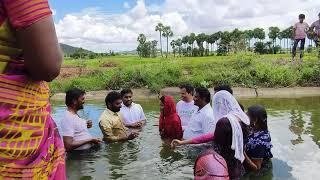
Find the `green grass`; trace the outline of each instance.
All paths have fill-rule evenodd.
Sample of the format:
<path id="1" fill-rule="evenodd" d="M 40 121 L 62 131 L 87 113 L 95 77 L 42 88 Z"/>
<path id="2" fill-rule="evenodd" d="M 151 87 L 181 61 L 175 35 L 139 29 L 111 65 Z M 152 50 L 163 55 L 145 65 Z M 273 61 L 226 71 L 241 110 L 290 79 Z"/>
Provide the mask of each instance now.
<path id="1" fill-rule="evenodd" d="M 173 57 L 171 56 L 167 59 L 159 57 L 157 58 L 140 58 L 136 56 L 123 56 L 109 57 L 101 59 L 80 60 L 65 59 L 64 66 L 78 66 L 80 64 L 94 71 L 92 73 L 76 77 L 60 80 L 55 80 L 49 84 L 53 93 L 59 92 L 63 92 L 70 88 L 75 87 L 81 88 L 87 91 L 110 89 L 118 89 L 127 87 L 134 88 L 148 88 L 154 91 L 158 91 L 162 88 L 172 86 L 177 86 L 182 83 L 191 83 L 197 86 L 203 86 L 210 87 L 220 84 L 229 84 L 233 86 L 246 87 L 281 87 L 304 86 L 318 86 L 320 83 L 320 68 L 317 58 L 315 54 L 306 54 L 303 66 L 292 66 L 289 61 L 290 57 L 288 54 L 268 55 L 259 55 L 248 53 L 234 55 L 224 56 L 196 57 Z M 117 67 L 107 68 L 100 67 L 102 63 L 113 62 Z"/>

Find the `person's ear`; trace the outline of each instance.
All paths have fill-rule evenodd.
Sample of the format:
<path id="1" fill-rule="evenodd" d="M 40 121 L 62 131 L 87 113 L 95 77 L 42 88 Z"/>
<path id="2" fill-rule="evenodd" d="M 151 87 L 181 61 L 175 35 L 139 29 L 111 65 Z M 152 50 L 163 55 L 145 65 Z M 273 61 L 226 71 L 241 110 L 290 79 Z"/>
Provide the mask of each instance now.
<path id="1" fill-rule="evenodd" d="M 72 102 L 73 107 L 74 106 L 77 105 L 77 100 L 74 99 Z"/>

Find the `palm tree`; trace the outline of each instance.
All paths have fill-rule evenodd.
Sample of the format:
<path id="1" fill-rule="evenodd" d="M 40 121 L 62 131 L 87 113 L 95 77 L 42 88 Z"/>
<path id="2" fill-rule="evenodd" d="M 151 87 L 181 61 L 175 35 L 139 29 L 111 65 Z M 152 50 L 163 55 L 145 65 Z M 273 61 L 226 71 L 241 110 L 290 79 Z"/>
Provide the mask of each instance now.
<path id="1" fill-rule="evenodd" d="M 253 31 L 253 37 L 260 40 L 261 43 L 265 38 L 265 36 L 266 36 L 263 28 L 255 28 Z"/>
<path id="2" fill-rule="evenodd" d="M 178 38 L 180 39 L 175 40 L 177 41 L 175 42 L 178 47 L 178 51 L 180 58 L 181 56 L 181 49 L 182 43 L 182 39 Z"/>
<path id="3" fill-rule="evenodd" d="M 155 31 L 159 31 L 160 37 L 160 49 L 161 55 L 163 58 L 162 44 L 162 34 L 164 27 L 165 26 L 161 23 L 157 23 L 159 24 L 155 27 Z"/>
<path id="4" fill-rule="evenodd" d="M 203 44 L 206 39 L 206 35 L 203 33 L 199 34 L 198 34 L 195 39 L 196 39 L 197 44 L 199 48 L 200 54 L 202 57 L 204 54 L 204 49 Z"/>
<path id="5" fill-rule="evenodd" d="M 243 33 L 245 38 L 248 42 L 248 47 L 250 50 L 251 46 L 251 41 L 254 37 L 254 33 L 253 30 L 245 30 Z"/>
<path id="6" fill-rule="evenodd" d="M 189 41 L 189 36 L 184 36 L 182 39 L 182 44 L 186 45 L 185 46 L 186 51 L 184 52 L 186 52 L 185 56 L 189 55 L 188 54 L 188 49 L 187 45 Z"/>
<path id="7" fill-rule="evenodd" d="M 168 57 L 169 49 L 169 37 L 172 37 L 173 35 L 173 33 L 170 26 L 165 26 L 163 29 L 163 34 L 162 34 L 165 38 L 166 36 L 167 42 L 167 50 L 166 59 Z"/>
<path id="8" fill-rule="evenodd" d="M 146 36 L 143 34 L 139 34 L 138 38 L 137 39 L 138 43 L 139 42 L 138 48 L 137 46 L 137 51 L 139 55 L 140 59 L 144 54 L 144 50 L 145 51 L 144 47 L 146 42 Z"/>
<path id="9" fill-rule="evenodd" d="M 280 53 L 283 51 L 281 51 L 283 46 L 282 45 L 282 41 L 285 37 L 285 33 L 284 35 L 283 31 L 280 31 L 278 35 L 278 39 L 280 40 Z"/>
<path id="10" fill-rule="evenodd" d="M 151 40 L 151 45 L 152 57 L 154 57 L 154 59 L 157 55 L 157 47 L 158 41 L 157 40 L 153 40 L 152 42 Z"/>
<path id="11" fill-rule="evenodd" d="M 196 36 L 195 33 L 191 33 L 188 39 L 188 44 L 191 45 L 191 54 L 190 55 L 192 56 L 194 48 L 194 41 L 196 40 Z"/>
<path id="12" fill-rule="evenodd" d="M 213 44 L 217 41 L 217 38 L 215 32 L 214 34 L 209 35 L 207 42 L 208 43 L 210 44 L 211 48 L 211 54 L 213 54 L 213 46 L 212 48 Z"/>
<path id="13" fill-rule="evenodd" d="M 276 43 L 276 39 L 278 38 L 280 30 L 278 27 L 269 27 L 269 33 L 268 35 L 270 39 L 272 39 L 273 48 L 274 50 L 274 55 L 276 52 L 275 53 L 275 48 L 274 48 Z"/>
<path id="14" fill-rule="evenodd" d="M 176 48 L 176 41 L 174 40 L 173 39 L 170 43 L 171 46 L 173 51 L 174 56 L 175 58 Z"/>

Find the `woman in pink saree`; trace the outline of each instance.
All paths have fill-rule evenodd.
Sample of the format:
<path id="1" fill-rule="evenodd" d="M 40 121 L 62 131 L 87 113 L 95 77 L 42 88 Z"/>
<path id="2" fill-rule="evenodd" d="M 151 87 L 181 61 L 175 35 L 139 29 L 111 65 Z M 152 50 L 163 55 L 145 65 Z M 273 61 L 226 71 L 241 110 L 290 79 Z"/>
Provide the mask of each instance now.
<path id="1" fill-rule="evenodd" d="M 62 57 L 56 35 L 51 12 L 47 0 L 1 0 L 0 3 L 0 179 L 66 179 L 65 169 L 64 146 L 57 129 L 56 125 L 51 117 L 51 111 L 49 101 L 49 89 L 46 81 L 52 81 L 59 73 L 61 65 Z"/>

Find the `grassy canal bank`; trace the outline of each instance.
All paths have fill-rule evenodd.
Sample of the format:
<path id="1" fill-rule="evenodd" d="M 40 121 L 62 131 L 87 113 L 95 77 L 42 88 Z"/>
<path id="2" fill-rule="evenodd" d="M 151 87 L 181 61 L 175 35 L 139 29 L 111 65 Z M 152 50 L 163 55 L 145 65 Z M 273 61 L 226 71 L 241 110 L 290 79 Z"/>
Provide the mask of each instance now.
<path id="1" fill-rule="evenodd" d="M 212 87 L 219 84 L 229 84 L 234 87 L 253 88 L 314 87 L 320 86 L 320 67 L 316 55 L 310 54 L 305 55 L 303 66 L 292 66 L 289 55 L 285 54 L 269 55 L 259 55 L 248 53 L 225 56 L 195 57 L 169 57 L 168 59 L 158 58 L 140 58 L 136 56 L 119 56 L 96 59 L 86 59 L 82 60 L 76 59 L 65 59 L 61 73 L 57 79 L 50 83 L 50 87 L 53 94 L 64 92 L 69 88 L 76 87 L 89 91 L 94 91 L 127 88 L 142 88 L 150 90 L 152 92 L 158 92 L 162 89 L 168 87 L 176 87 L 182 83 L 191 83 L 197 86 Z"/>

